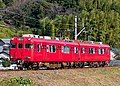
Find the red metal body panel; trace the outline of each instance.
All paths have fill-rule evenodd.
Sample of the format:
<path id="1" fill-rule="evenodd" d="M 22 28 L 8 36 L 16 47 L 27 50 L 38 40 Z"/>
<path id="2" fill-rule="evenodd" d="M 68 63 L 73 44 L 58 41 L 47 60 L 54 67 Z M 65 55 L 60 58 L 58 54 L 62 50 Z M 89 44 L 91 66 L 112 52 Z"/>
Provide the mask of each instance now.
<path id="1" fill-rule="evenodd" d="M 61 61 L 65 62 L 78 61 L 79 54 L 78 56 L 78 54 L 74 54 L 72 48 L 70 51 L 70 53 L 65 53 L 61 52 L 62 50 L 61 51 L 61 46 L 65 46 L 66 45 L 70 47 L 71 49 L 72 47 L 77 46 L 78 48 L 78 43 L 73 43 L 75 44 L 68 42 L 59 41 L 53 40 L 39 40 L 39 41 L 37 39 L 33 40 L 34 42 L 34 44 L 40 43 L 39 44 L 46 47 L 42 48 L 44 47 L 42 47 L 40 52 L 36 52 L 34 49 L 34 54 L 33 58 L 37 59 L 35 61 L 50 62 L 61 62 Z M 48 45 L 56 45 L 56 52 L 52 52 L 51 54 L 51 52 L 47 52 Z"/>
<path id="2" fill-rule="evenodd" d="M 11 59 L 14 60 L 19 60 L 19 59 L 21 60 L 33 62 L 81 62 L 79 61 L 84 62 L 90 62 L 95 61 L 93 62 L 106 61 L 110 61 L 110 46 L 108 45 L 103 44 L 89 43 L 81 42 L 75 41 L 77 42 L 72 42 L 57 40 L 49 40 L 37 38 L 25 37 L 15 37 L 11 39 L 11 43 L 17 44 L 16 45 L 17 47 L 13 48 L 10 49 L 10 55 L 12 56 Z M 49 52 L 48 50 L 48 46 L 50 45 L 55 45 L 56 47 L 56 51 L 54 52 Z M 68 46 L 70 48 L 70 52 L 68 53 L 63 53 L 62 50 L 62 46 Z M 90 54 L 89 52 L 89 48 L 95 48 L 95 52 L 94 54 Z M 100 54 L 98 53 L 98 49 L 99 49 L 102 48 L 105 50 L 104 54 Z M 31 48 L 25 48 L 25 44 L 33 44 L 33 47 Z M 78 49 L 78 53 L 74 53 L 74 47 L 77 47 Z M 86 49 L 85 53 L 81 53 L 81 48 L 85 48 Z M 24 46 L 22 48 L 18 48 L 18 46 L 19 42 L 20 43 Z M 40 45 L 40 47 L 38 51 L 37 46 Z"/>
<path id="3" fill-rule="evenodd" d="M 108 45 L 100 44 L 88 44 L 80 43 L 80 47 L 82 48 L 86 48 L 86 52 L 84 53 L 79 54 L 81 55 L 81 61 L 85 62 L 88 61 L 86 62 L 98 61 L 96 62 L 103 61 L 109 61 L 110 59 L 110 52 L 109 54 L 110 50 L 109 52 L 110 48 Z M 99 48 L 104 48 L 105 49 L 105 53 L 103 54 L 99 54 L 98 51 Z M 88 49 L 90 48 L 95 48 L 95 53 L 94 54 L 90 54 Z"/>

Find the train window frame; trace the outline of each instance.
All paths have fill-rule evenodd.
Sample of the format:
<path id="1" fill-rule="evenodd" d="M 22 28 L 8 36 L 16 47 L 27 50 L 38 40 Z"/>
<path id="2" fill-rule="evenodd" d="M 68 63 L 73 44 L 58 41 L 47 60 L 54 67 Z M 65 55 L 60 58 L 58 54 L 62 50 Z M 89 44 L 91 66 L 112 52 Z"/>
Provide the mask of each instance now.
<path id="1" fill-rule="evenodd" d="M 87 49 L 83 47 L 82 49 L 81 47 L 81 53 L 84 54 L 85 54 L 86 50 Z"/>
<path id="2" fill-rule="evenodd" d="M 89 48 L 89 54 L 95 54 L 95 48 Z"/>
<path id="3" fill-rule="evenodd" d="M 18 48 L 21 49 L 23 48 L 23 44 L 22 43 L 18 43 Z"/>
<path id="4" fill-rule="evenodd" d="M 32 49 L 33 48 L 33 44 L 26 44 L 25 43 L 25 48 L 28 49 Z M 29 46 L 28 48 L 28 45 L 30 45 Z M 32 46 L 31 47 L 31 45 L 32 45 Z M 26 45 L 27 45 L 27 46 L 26 46 Z"/>
<path id="5" fill-rule="evenodd" d="M 64 53 L 69 54 L 70 52 L 70 47 L 68 46 L 62 46 L 62 53 Z"/>
<path id="6" fill-rule="evenodd" d="M 105 54 L 105 49 L 103 48 L 99 48 L 98 50 L 98 54 Z"/>
<path id="7" fill-rule="evenodd" d="M 49 45 L 48 50 L 48 52 L 52 53 L 56 53 L 56 45 Z"/>
<path id="8" fill-rule="evenodd" d="M 11 48 L 17 48 L 17 44 L 15 43 L 11 43 Z M 15 47 L 13 47 L 14 44 Z"/>
<path id="9" fill-rule="evenodd" d="M 78 54 L 78 47 L 74 47 L 74 53 Z"/>
<path id="10" fill-rule="evenodd" d="M 37 44 L 37 52 L 41 52 L 41 45 L 39 44 Z"/>

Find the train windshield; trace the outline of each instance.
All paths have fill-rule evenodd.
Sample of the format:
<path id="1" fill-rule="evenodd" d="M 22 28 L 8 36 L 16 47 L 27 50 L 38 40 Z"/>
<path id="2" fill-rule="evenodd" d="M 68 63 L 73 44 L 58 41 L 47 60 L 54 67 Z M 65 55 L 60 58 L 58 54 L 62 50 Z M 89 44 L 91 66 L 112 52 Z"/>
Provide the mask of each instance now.
<path id="1" fill-rule="evenodd" d="M 15 43 L 11 43 L 11 48 L 16 48 L 16 44 Z"/>
<path id="2" fill-rule="evenodd" d="M 31 48 L 29 49 L 33 48 L 33 44 L 25 44 L 25 48 Z"/>

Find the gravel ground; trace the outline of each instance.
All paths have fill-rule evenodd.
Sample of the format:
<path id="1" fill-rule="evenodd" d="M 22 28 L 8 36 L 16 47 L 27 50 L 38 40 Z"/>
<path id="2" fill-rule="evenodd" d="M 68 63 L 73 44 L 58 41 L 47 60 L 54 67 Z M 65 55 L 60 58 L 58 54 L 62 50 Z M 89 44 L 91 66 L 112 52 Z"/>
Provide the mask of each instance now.
<path id="1" fill-rule="evenodd" d="M 28 78 L 32 80 L 33 86 L 120 86 L 120 67 L 106 67 L 104 68 L 87 68 L 79 69 L 81 68 L 75 69 L 67 69 L 51 70 L 41 70 L 33 71 L 35 70 L 23 71 L 0 71 L 0 75 L 1 79 L 4 78 L 22 77 Z"/>

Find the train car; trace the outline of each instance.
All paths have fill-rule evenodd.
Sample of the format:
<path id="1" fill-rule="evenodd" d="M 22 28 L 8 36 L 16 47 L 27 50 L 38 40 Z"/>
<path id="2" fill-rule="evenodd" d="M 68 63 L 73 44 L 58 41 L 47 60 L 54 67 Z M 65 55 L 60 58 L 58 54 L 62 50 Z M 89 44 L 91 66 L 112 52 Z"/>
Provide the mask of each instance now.
<path id="1" fill-rule="evenodd" d="M 40 64 L 45 65 L 47 62 L 47 67 L 49 63 L 50 64 L 56 64 L 57 66 L 59 65 L 62 67 L 66 66 L 73 67 L 84 67 L 85 63 L 92 67 L 103 66 L 108 62 L 110 61 L 110 46 L 105 44 L 99 43 L 79 41 L 62 40 L 48 39 L 44 39 L 44 37 L 15 37 L 11 39 L 11 45 L 12 45 L 10 49 L 11 60 L 17 63 L 18 64 L 20 64 L 20 67 L 32 68 L 34 67 L 39 68 Z"/>
<path id="2" fill-rule="evenodd" d="M 110 46 L 105 44 L 103 44 L 100 42 L 97 43 L 93 42 L 80 42 L 80 49 L 81 47 L 80 51 L 81 49 L 80 58 L 81 56 L 80 61 L 82 64 L 81 63 L 82 67 L 85 62 L 89 63 L 90 66 L 95 66 L 96 68 L 97 65 L 101 66 L 105 66 L 105 64 L 109 63 L 110 59 Z"/>

